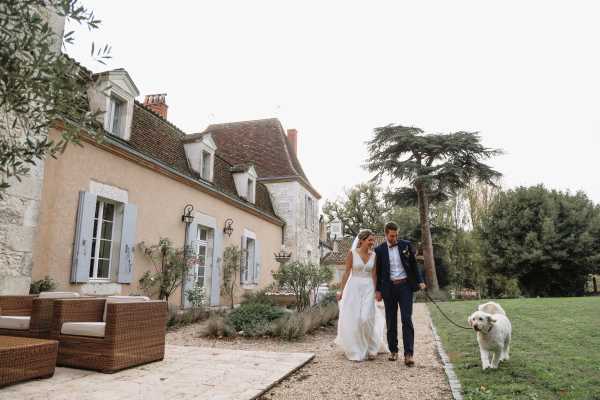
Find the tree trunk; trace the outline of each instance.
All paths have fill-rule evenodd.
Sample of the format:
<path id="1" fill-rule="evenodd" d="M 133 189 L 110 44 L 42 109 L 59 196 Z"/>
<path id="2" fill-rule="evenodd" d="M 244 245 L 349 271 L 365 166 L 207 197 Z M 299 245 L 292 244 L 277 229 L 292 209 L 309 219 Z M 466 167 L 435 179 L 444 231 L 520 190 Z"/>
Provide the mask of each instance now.
<path id="1" fill-rule="evenodd" d="M 424 260 L 425 278 L 428 289 L 429 289 L 435 292 L 439 290 L 439 287 L 436 272 L 431 235 L 428 212 L 429 204 L 427 196 L 422 185 L 417 185 L 418 204 L 421 226 L 421 232 L 422 248 Z"/>

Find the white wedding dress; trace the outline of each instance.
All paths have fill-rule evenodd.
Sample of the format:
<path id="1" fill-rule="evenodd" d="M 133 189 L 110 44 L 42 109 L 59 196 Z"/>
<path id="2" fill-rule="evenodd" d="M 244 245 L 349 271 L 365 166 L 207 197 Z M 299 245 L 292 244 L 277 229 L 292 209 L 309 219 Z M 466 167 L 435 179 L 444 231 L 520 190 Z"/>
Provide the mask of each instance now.
<path id="1" fill-rule="evenodd" d="M 342 349 L 349 360 L 360 361 L 367 359 L 369 355 L 389 352 L 385 336 L 385 312 L 383 302 L 375 302 L 375 290 L 372 275 L 372 270 L 375 264 L 375 252 L 371 253 L 366 265 L 356 250 L 352 250 L 352 271 L 344 289 L 342 298 L 339 304 L 339 313 L 337 337 L 335 343 Z"/>

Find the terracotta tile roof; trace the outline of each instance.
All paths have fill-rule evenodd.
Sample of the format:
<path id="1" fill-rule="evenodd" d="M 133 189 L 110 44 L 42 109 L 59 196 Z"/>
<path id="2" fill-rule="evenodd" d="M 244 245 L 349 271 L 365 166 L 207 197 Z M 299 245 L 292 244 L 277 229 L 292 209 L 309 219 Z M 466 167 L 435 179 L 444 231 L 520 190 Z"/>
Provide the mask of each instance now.
<path id="1" fill-rule="evenodd" d="M 303 182 L 316 197 L 321 197 L 308 180 L 279 120 L 275 118 L 208 125 L 205 131 L 194 135 L 199 135 L 203 133 L 211 133 L 216 144 L 218 154 L 233 165 L 244 164 L 253 164 L 257 172 L 259 179 L 297 179 Z"/>
<path id="2" fill-rule="evenodd" d="M 154 111 L 135 101 L 132 122 L 130 141 L 124 141 L 119 138 L 113 137 L 120 143 L 137 151 L 159 162 L 176 170 L 182 174 L 197 180 L 202 179 L 189 168 L 183 145 L 185 139 L 193 139 L 192 135 L 187 135 L 173 124 Z M 230 169 L 235 166 L 217 154 L 215 157 L 214 174 L 212 185 L 220 192 L 236 197 L 238 200 L 246 202 L 246 200 L 238 196 Z M 278 220 L 284 222 L 275 213 L 268 190 L 264 184 L 257 182 L 256 188 L 255 207 Z M 78 67 L 81 78 L 91 82 L 95 77 L 111 71 L 95 74 L 72 58 L 66 55 L 62 55 Z M 112 136 L 109 132 L 104 134 Z M 127 71 L 121 68 L 118 70 Z"/>
<path id="3" fill-rule="evenodd" d="M 135 102 L 131 132 L 131 136 L 127 144 L 134 149 L 168 166 L 189 177 L 200 180 L 199 176 L 189 168 L 182 139 L 187 136 L 174 125 L 140 103 Z M 221 192 L 234 196 L 242 201 L 247 201 L 238 196 L 231 171 L 233 165 L 217 153 L 214 161 L 214 176 L 212 185 Z M 259 182 L 256 187 L 256 207 L 270 215 L 278 219 L 280 218 L 275 214 L 267 188 Z"/>
<path id="4" fill-rule="evenodd" d="M 181 139 L 184 134 L 153 112 L 147 109 L 137 102 L 134 107 L 131 131 L 131 136 L 128 143 L 135 149 L 164 163 L 187 175 L 192 175 L 188 166 L 184 148 Z"/>
<path id="5" fill-rule="evenodd" d="M 346 257 L 351 248 L 354 238 L 352 237 L 345 237 L 336 241 L 334 246 L 332 242 L 329 247 L 333 247 L 337 246 L 337 251 L 333 251 L 327 254 L 321 261 L 323 264 L 336 265 L 344 265 Z M 381 235 L 375 235 L 375 247 L 385 242 L 385 236 Z"/>

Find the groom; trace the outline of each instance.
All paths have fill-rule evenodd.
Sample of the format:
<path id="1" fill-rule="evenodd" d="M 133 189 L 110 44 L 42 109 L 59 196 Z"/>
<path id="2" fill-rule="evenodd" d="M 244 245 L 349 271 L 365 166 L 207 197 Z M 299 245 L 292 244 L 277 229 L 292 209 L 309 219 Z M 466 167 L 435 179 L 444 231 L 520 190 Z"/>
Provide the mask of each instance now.
<path id="1" fill-rule="evenodd" d="M 385 233 L 386 241 L 375 249 L 376 255 L 376 269 L 377 279 L 375 296 L 378 302 L 383 298 L 385 306 L 388 345 L 391 353 L 389 360 L 394 362 L 398 358 L 398 341 L 397 322 L 398 306 L 400 307 L 402 326 L 402 332 L 405 364 L 410 367 L 414 366 L 413 354 L 414 350 L 414 329 L 412 321 L 413 293 L 426 287 L 418 270 L 415 256 L 409 241 L 403 240 L 398 241 L 398 226 L 393 222 L 388 222 L 385 226 Z"/>

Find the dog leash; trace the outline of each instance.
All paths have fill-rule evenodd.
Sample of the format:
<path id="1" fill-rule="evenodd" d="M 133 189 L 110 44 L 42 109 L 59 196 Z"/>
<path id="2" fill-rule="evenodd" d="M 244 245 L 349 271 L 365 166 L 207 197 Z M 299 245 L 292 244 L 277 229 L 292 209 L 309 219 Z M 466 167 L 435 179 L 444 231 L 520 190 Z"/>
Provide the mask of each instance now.
<path id="1" fill-rule="evenodd" d="M 450 319 L 440 307 L 429 295 L 427 291 L 422 291 L 424 292 L 426 297 L 431 303 L 435 305 L 440 312 L 449 322 L 458 327 L 464 329 L 471 330 L 471 328 L 469 327 L 462 326 L 456 323 Z"/>

